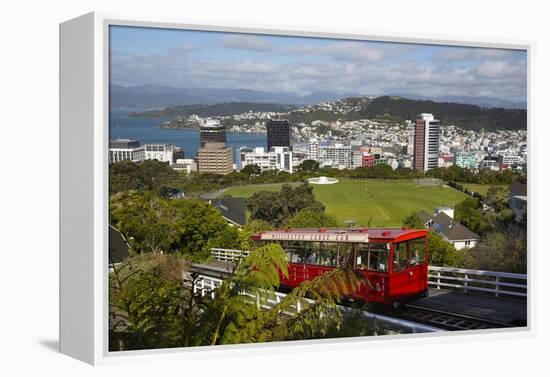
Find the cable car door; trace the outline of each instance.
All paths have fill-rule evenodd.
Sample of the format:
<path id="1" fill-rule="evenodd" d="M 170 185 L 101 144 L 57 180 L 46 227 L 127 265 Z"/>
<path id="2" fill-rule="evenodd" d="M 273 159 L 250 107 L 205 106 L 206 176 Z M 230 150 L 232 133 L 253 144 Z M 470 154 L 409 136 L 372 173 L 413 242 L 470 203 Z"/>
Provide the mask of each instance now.
<path id="1" fill-rule="evenodd" d="M 394 298 L 410 295 L 416 291 L 415 280 L 415 270 L 410 270 L 410 259 L 408 242 L 392 243 L 392 253 L 390 285 L 391 296 Z"/>

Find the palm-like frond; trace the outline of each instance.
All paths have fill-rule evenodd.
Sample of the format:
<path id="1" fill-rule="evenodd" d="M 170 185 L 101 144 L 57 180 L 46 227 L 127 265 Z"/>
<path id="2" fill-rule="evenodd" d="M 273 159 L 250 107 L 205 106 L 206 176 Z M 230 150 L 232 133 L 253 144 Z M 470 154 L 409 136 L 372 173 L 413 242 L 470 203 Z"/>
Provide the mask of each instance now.
<path id="1" fill-rule="evenodd" d="M 353 271 L 346 269 L 337 269 L 326 273 L 310 281 L 306 281 L 297 287 L 270 310 L 265 310 L 258 313 L 255 320 L 246 323 L 238 335 L 232 340 L 236 342 L 251 342 L 274 341 L 293 339 L 303 339 L 324 336 L 331 327 L 339 327 L 342 317 L 337 305 L 342 300 L 344 296 L 353 294 L 361 282 Z"/>

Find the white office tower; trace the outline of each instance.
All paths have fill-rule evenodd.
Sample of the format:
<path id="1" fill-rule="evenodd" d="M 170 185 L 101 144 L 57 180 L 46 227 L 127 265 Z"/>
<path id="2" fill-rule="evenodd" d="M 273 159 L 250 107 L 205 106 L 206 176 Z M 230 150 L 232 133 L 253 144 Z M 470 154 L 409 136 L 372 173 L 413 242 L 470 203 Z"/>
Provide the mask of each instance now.
<path id="1" fill-rule="evenodd" d="M 340 143 L 327 143 L 319 146 L 319 153 L 318 160 L 322 167 L 330 167 L 340 169 L 350 169 L 352 164 L 352 159 L 351 146 Z"/>
<path id="2" fill-rule="evenodd" d="M 292 165 L 292 153 L 288 147 L 272 147 L 270 151 L 267 153 L 263 147 L 257 147 L 251 152 L 245 152 L 241 157 L 241 169 L 249 165 L 257 165 L 262 171 L 269 170 L 282 170 L 291 173 L 293 172 Z"/>
<path id="3" fill-rule="evenodd" d="M 435 119 L 432 114 L 423 113 L 418 116 L 416 121 L 415 130 L 414 157 L 414 169 L 425 171 L 438 167 L 440 133 L 440 121 Z"/>
<path id="4" fill-rule="evenodd" d="M 316 160 L 318 159 L 319 151 L 319 140 L 313 138 L 309 140 L 308 147 L 308 159 L 312 160 Z"/>

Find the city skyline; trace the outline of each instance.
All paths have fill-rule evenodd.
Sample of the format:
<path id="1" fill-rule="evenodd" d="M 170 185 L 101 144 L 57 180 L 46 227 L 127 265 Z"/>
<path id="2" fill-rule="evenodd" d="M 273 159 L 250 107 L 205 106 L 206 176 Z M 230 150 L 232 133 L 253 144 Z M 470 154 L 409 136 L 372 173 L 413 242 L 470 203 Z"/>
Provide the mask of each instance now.
<path id="1" fill-rule="evenodd" d="M 317 92 L 331 92 L 339 94 L 381 95 L 385 94 L 416 95 L 429 97 L 448 96 L 488 97 L 526 103 L 527 74 L 527 55 L 525 50 L 514 50 L 349 40 L 279 36 L 117 26 L 111 28 L 110 36 L 111 60 L 111 83 L 126 86 L 153 85 L 183 88 L 238 89 L 285 92 L 302 96 Z"/>

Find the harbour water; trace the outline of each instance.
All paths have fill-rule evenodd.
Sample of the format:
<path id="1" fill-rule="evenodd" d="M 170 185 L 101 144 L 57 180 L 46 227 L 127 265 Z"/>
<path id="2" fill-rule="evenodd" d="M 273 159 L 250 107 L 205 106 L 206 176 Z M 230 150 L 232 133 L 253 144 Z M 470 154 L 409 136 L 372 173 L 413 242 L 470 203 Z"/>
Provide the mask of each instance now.
<path id="1" fill-rule="evenodd" d="M 170 118 L 147 119 L 135 118 L 131 118 L 126 115 L 133 110 L 125 109 L 117 109 L 110 112 L 109 131 L 110 129 L 110 139 L 123 138 L 138 140 L 141 144 L 152 143 L 162 143 L 173 144 L 184 149 L 185 158 L 195 158 L 199 147 L 199 129 L 176 129 L 162 128 L 159 126 Z M 257 133 L 233 133 L 227 132 L 227 143 L 233 150 L 235 162 L 235 152 L 240 146 L 255 147 L 266 147 L 267 138 L 265 134 Z"/>

